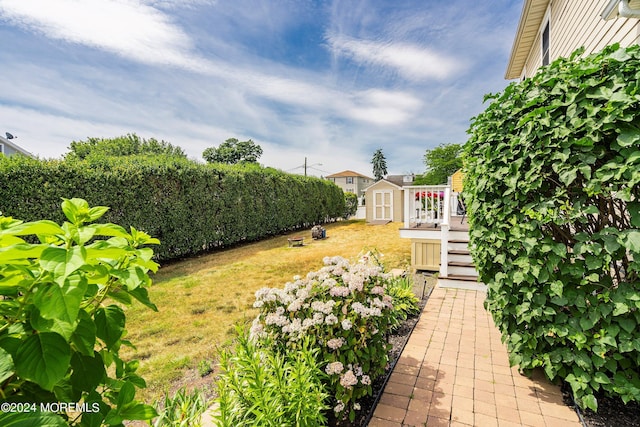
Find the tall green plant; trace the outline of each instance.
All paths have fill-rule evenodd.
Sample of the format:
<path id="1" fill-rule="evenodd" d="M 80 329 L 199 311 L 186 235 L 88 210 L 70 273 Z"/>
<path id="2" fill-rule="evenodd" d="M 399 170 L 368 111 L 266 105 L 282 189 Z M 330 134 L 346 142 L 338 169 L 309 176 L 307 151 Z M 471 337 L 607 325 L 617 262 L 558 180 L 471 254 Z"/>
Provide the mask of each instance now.
<path id="1" fill-rule="evenodd" d="M 571 58 L 558 60 L 523 82 L 510 84 L 501 94 L 487 96 L 492 101 L 486 110 L 475 118 L 469 132 L 471 136 L 465 148 L 466 162 L 465 190 L 470 221 L 472 252 L 482 280 L 488 284 L 487 305 L 508 346 L 511 362 L 526 371 L 541 366 L 550 379 L 561 378 L 568 382 L 581 405 L 597 410 L 596 391 L 618 396 L 625 401 L 640 400 L 640 177 L 640 45 L 624 49 L 616 45 L 580 60 L 581 50 L 574 53 Z"/>
<path id="2" fill-rule="evenodd" d="M 327 424 L 324 412 L 328 407 L 326 403 L 328 396 L 323 387 L 323 374 L 316 360 L 319 349 L 312 346 L 310 339 L 301 340 L 301 347 L 286 354 L 279 354 L 268 342 L 252 340 L 246 330 L 239 329 L 237 342 L 234 351 L 221 351 L 221 363 L 222 373 L 218 383 L 218 396 L 219 409 L 215 419 L 220 427 L 260 426 L 286 426 L 315 427 Z"/>
<path id="3" fill-rule="evenodd" d="M 146 420 L 156 415 L 154 408 L 135 401 L 136 388 L 145 388 L 145 380 L 136 374 L 138 360 L 126 361 L 121 358 L 119 352 L 122 345 L 131 345 L 126 339 L 125 313 L 122 308 L 136 299 L 152 309 L 157 309 L 148 299 L 147 287 L 152 284 L 147 271 L 156 271 L 158 266 L 152 259 L 153 251 L 143 246 L 160 242 L 133 228 L 128 232 L 117 224 L 92 224 L 107 212 L 107 207 L 90 207 L 86 201 L 79 199 L 65 199 L 61 207 L 67 219 L 62 225 L 46 220 L 27 223 L 0 215 L 0 392 L 3 410 L 0 414 L 0 425 L 45 425 L 49 426 L 80 425 L 86 426 L 121 425 L 124 420 Z"/>

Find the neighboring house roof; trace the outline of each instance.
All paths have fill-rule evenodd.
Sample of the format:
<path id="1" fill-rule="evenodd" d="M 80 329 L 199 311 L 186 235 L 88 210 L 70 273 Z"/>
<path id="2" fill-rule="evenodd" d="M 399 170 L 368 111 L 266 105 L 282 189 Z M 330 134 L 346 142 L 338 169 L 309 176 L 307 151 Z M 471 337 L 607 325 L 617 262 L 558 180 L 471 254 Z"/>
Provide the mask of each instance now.
<path id="1" fill-rule="evenodd" d="M 412 185 L 414 179 L 414 175 L 388 175 L 385 179 L 385 180 L 394 184 L 399 187 L 405 186 L 408 185 Z"/>
<path id="2" fill-rule="evenodd" d="M 525 0 L 511 52 L 509 61 L 505 76 L 506 79 L 515 79 L 520 77 L 525 66 L 527 59 L 536 39 L 543 19 L 544 19 L 550 0 Z"/>
<path id="3" fill-rule="evenodd" d="M 2 143 L 5 147 L 9 147 L 13 150 L 18 152 L 26 156 L 30 157 L 34 157 L 34 155 L 24 149 L 16 144 L 16 143 L 2 136 L 0 136 L 0 143 Z"/>
<path id="4" fill-rule="evenodd" d="M 350 177 L 360 177 L 369 179 L 373 179 L 373 178 L 366 176 L 350 170 L 347 170 L 326 176 L 326 178 L 331 178 Z"/>

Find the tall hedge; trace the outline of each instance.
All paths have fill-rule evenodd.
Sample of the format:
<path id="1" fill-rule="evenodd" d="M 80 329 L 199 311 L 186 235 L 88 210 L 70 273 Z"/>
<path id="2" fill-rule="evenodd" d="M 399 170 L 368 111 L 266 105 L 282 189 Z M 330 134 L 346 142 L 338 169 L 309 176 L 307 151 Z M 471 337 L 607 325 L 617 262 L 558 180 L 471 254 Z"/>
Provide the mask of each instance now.
<path id="1" fill-rule="evenodd" d="M 623 49 L 616 45 L 582 59 L 578 50 L 568 59 L 560 59 L 523 82 L 510 84 L 502 93 L 488 96 L 491 102 L 486 110 L 473 119 L 465 149 L 466 163 L 465 189 L 468 198 L 472 251 L 481 279 L 489 286 L 486 303 L 508 346 L 511 363 L 526 371 L 541 366 L 550 379 L 566 379 L 582 406 L 596 409 L 599 394 L 618 396 L 627 401 L 640 399 L 640 46 Z"/>
<path id="2" fill-rule="evenodd" d="M 91 204 L 111 207 L 102 220 L 143 230 L 161 241 L 157 253 L 158 259 L 164 260 L 188 256 L 206 250 L 252 240 L 328 221 L 342 216 L 344 212 L 344 196 L 341 189 L 328 181 L 283 173 L 270 168 L 245 166 L 204 165 L 173 157 L 133 157 L 105 158 L 80 161 L 38 160 L 15 156 L 10 158 L 0 158 L 0 211 L 7 215 L 27 220 L 48 219 L 58 222 L 62 221 L 58 206 L 63 198 L 83 198 Z"/>

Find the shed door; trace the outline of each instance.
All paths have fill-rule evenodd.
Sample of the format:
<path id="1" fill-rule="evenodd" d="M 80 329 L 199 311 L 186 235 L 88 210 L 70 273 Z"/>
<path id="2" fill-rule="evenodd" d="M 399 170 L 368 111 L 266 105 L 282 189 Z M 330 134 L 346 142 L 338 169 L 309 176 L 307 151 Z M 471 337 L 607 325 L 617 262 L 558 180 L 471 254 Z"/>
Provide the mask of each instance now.
<path id="1" fill-rule="evenodd" d="M 393 203 L 393 192 L 388 190 L 386 191 L 374 191 L 374 220 L 387 220 L 392 221 Z"/>

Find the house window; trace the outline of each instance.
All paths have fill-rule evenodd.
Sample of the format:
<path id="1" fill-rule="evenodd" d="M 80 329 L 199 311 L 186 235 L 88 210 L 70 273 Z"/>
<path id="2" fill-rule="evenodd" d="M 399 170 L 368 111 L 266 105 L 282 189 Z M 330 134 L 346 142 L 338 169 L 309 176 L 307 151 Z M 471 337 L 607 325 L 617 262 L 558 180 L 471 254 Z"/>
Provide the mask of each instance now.
<path id="1" fill-rule="evenodd" d="M 2 143 L 0 143 L 0 154 L 4 154 L 4 144 Z"/>
<path id="2" fill-rule="evenodd" d="M 548 65 L 550 61 L 549 48 L 550 43 L 549 38 L 550 29 L 549 25 L 549 21 L 547 21 L 542 33 L 542 66 Z"/>
<path id="3" fill-rule="evenodd" d="M 353 177 L 346 177 L 346 183 L 349 184 L 353 184 Z"/>

